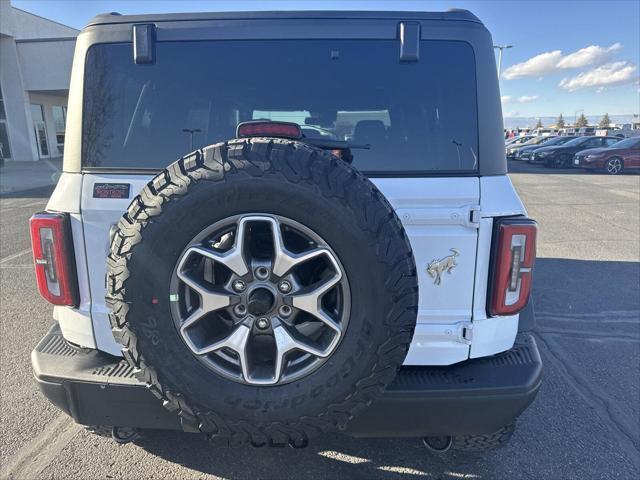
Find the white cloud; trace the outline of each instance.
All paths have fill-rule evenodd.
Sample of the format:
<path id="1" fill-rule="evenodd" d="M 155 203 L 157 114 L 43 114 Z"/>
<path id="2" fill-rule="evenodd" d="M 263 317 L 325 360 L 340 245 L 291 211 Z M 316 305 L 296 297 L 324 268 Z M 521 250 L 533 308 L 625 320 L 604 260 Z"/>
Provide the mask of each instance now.
<path id="1" fill-rule="evenodd" d="M 600 65 L 611 60 L 613 53 L 621 49 L 622 45 L 619 43 L 615 43 L 608 47 L 593 45 L 583 48 L 567 55 L 563 55 L 561 50 L 556 50 L 540 54 L 533 57 L 524 62 L 513 65 L 506 69 L 502 75 L 504 79 L 509 80 L 527 77 L 539 77 L 562 70 L 578 68 L 594 65 Z"/>
<path id="2" fill-rule="evenodd" d="M 581 88 L 598 87 L 599 91 L 604 87 L 634 82 L 637 78 L 634 74 L 638 67 L 626 61 L 621 61 L 606 64 L 586 72 L 582 72 L 576 76 L 569 78 L 564 78 L 559 84 L 560 87 L 569 91 L 573 91 Z"/>
<path id="3" fill-rule="evenodd" d="M 566 56 L 559 61 L 557 67 L 560 69 L 580 68 L 592 65 L 602 64 L 610 60 L 613 52 L 621 49 L 622 47 L 621 43 L 616 43 L 608 47 L 604 47 L 593 45 L 587 47 L 579 50 Z"/>
<path id="4" fill-rule="evenodd" d="M 558 62 L 562 59 L 562 53 L 559 49 L 554 51 L 543 53 L 531 58 L 525 62 L 514 65 L 506 69 L 502 75 L 506 80 L 510 80 L 520 78 L 531 76 L 538 76 L 550 73 L 556 70 Z"/>
<path id="5" fill-rule="evenodd" d="M 503 104 L 512 103 L 529 103 L 534 101 L 539 97 L 535 96 L 529 96 L 525 95 L 515 98 L 511 96 L 507 95 L 503 95 L 502 97 L 501 95 L 501 101 Z"/>

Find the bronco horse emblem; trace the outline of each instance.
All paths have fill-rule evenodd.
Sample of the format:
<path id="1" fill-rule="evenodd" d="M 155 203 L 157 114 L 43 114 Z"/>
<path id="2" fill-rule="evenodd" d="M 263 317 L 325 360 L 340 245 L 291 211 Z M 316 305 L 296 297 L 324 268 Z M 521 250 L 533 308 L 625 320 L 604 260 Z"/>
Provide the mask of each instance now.
<path id="1" fill-rule="evenodd" d="M 434 280 L 434 285 L 441 285 L 441 280 L 442 274 L 446 272 L 450 274 L 453 269 L 458 265 L 455 260 L 455 257 L 459 256 L 459 251 L 455 248 L 451 248 L 452 255 L 447 256 L 439 260 L 434 260 L 430 262 L 427 268 L 427 272 Z"/>

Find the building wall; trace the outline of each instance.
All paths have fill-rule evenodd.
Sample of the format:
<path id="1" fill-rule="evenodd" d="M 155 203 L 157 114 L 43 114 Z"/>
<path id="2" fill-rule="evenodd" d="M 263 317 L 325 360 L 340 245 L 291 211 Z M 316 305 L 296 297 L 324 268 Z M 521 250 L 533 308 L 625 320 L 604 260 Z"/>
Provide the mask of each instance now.
<path id="1" fill-rule="evenodd" d="M 74 38 L 79 34 L 77 30 L 67 26 L 25 11 L 12 7 L 12 35 L 16 40 L 33 39 L 62 38 L 69 37 Z M 7 0 L 2 0 L 2 2 L 6 2 L 10 4 Z"/>
<path id="2" fill-rule="evenodd" d="M 24 89 L 30 91 L 64 90 L 68 91 L 75 44 L 75 38 L 68 40 L 36 41 L 20 40 L 16 42 Z"/>
<path id="3" fill-rule="evenodd" d="M 12 8 L 9 0 L 0 0 L 0 35 L 13 36 L 13 8 Z"/>
<path id="4" fill-rule="evenodd" d="M 35 136 L 32 132 L 32 123 L 29 111 L 29 101 L 27 92 L 22 87 L 21 71 L 15 42 L 12 37 L 0 37 L 0 85 L 2 92 L 7 120 L 7 126 L 11 157 L 12 160 L 34 160 L 38 158 L 35 142 Z"/>
<path id="5" fill-rule="evenodd" d="M 0 86 L 2 90 L 10 148 L 11 160 L 30 161 L 39 159 L 38 147 L 31 110 L 31 103 L 43 105 L 50 158 L 62 155 L 57 148 L 56 129 L 52 109 L 54 105 L 66 107 L 75 42 L 78 31 L 67 26 L 12 7 L 9 0 L 0 0 Z"/>

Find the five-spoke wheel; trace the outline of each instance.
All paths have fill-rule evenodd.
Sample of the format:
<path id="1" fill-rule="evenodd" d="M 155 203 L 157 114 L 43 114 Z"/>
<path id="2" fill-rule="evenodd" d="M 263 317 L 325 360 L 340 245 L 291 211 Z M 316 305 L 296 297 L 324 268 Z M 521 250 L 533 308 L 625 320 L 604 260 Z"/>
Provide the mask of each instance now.
<path id="1" fill-rule="evenodd" d="M 306 375 L 321 365 L 336 349 L 347 325 L 349 316 L 350 296 L 348 281 L 338 257 L 322 238 L 300 223 L 280 216 L 261 214 L 247 214 L 226 219 L 207 228 L 196 237 L 183 252 L 175 268 L 171 286 L 172 314 L 180 335 L 192 353 L 216 372 L 243 383 L 258 385 L 271 385 L 290 382 Z"/>

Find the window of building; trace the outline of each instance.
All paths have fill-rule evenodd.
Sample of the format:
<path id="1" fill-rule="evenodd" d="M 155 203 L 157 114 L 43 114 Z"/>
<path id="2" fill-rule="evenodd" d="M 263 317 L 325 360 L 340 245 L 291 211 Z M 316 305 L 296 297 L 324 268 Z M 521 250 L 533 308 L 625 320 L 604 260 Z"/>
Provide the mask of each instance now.
<path id="1" fill-rule="evenodd" d="M 11 158 L 11 153 L 9 144 L 7 123 L 6 114 L 4 106 L 4 103 L 1 86 L 0 89 L 0 159 L 7 159 Z"/>
<path id="2" fill-rule="evenodd" d="M 36 140 L 39 158 L 45 158 L 49 157 L 49 148 L 47 139 L 46 124 L 44 118 L 43 106 L 40 104 L 31 104 L 30 107 Z"/>
<path id="3" fill-rule="evenodd" d="M 62 154 L 64 150 L 65 133 L 66 123 L 66 118 L 67 108 L 64 106 L 60 106 L 54 105 L 52 108 L 53 119 L 54 121 L 55 131 L 57 146 L 59 153 Z"/>

